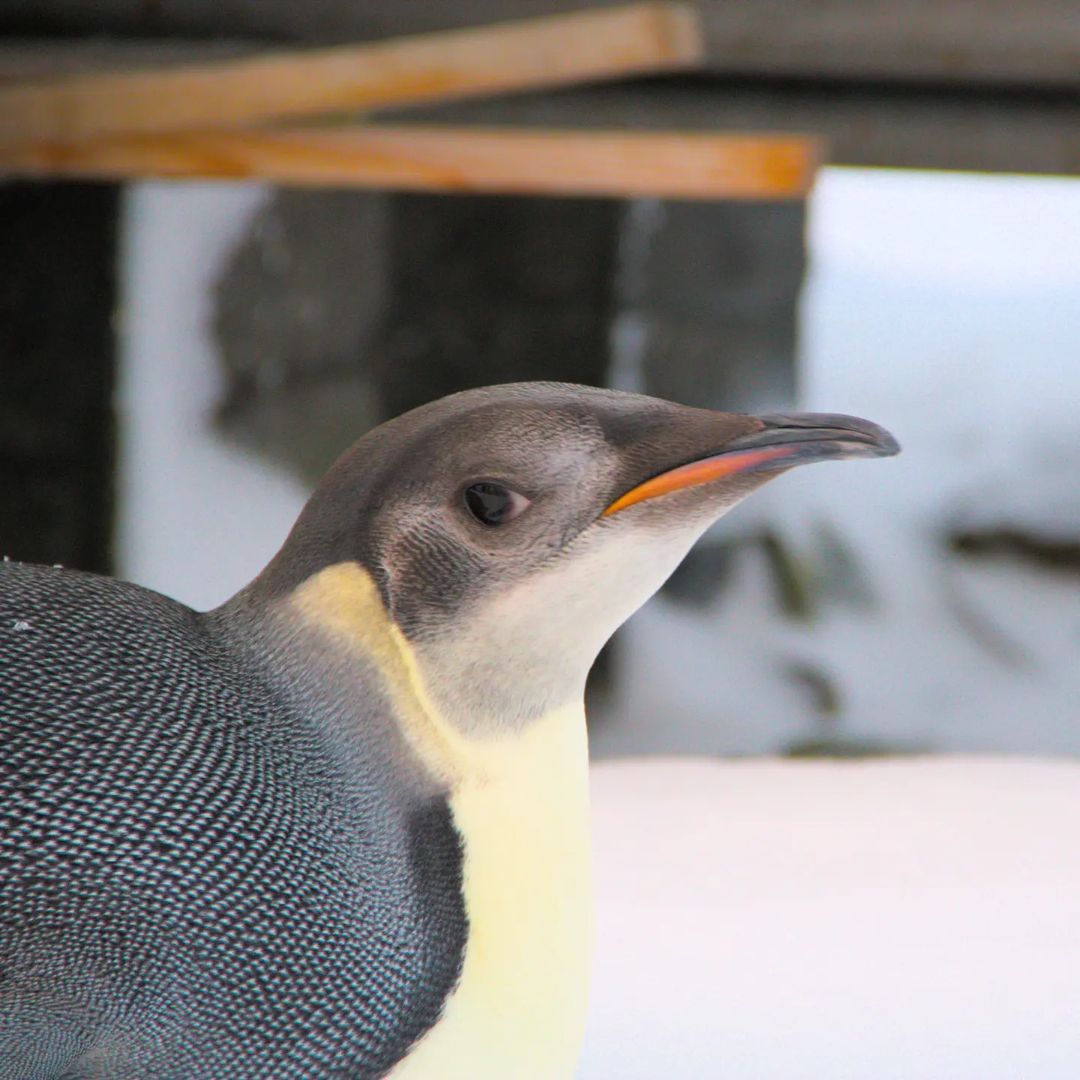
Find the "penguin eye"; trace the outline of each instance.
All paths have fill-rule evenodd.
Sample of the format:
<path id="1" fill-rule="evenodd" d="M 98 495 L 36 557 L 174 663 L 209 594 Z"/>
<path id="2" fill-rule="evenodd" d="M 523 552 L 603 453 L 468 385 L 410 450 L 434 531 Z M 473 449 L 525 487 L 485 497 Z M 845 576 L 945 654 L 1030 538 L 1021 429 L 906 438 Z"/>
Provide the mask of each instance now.
<path id="1" fill-rule="evenodd" d="M 500 484 L 491 482 L 480 482 L 469 486 L 464 493 L 465 503 L 470 513 L 482 524 L 490 526 L 501 525 L 519 516 L 530 504 L 530 499 Z"/>

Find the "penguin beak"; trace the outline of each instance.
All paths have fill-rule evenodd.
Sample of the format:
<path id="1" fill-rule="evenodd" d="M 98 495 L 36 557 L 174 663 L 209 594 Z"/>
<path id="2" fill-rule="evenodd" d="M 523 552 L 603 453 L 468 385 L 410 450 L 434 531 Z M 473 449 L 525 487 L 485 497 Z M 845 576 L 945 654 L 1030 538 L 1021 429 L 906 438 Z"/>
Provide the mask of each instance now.
<path id="1" fill-rule="evenodd" d="M 774 414 L 753 418 L 761 425 L 755 432 L 734 439 L 720 450 L 665 471 L 632 488 L 613 502 L 604 512 L 605 517 L 646 500 L 727 477 L 765 471 L 782 471 L 794 466 L 824 460 L 894 456 L 900 449 L 897 440 L 882 427 L 865 420 L 844 414 Z"/>

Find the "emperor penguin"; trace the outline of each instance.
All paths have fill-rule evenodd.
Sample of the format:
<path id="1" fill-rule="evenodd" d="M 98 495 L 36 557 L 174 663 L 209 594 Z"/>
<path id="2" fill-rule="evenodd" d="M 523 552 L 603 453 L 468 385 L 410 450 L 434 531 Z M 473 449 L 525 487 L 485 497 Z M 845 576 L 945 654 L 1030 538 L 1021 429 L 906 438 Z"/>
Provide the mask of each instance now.
<path id="1" fill-rule="evenodd" d="M 895 454 L 894 438 L 872 423 L 840 415 L 745 416 L 695 409 L 635 394 L 540 382 L 470 390 L 421 407 L 368 433 L 338 460 L 315 491 L 279 552 L 256 579 L 220 608 L 201 614 L 142 587 L 86 574 L 7 562 L 0 570 L 0 1079 L 234 1080 L 392 1077 L 396 1080 L 569 1080 L 585 1019 L 590 932 L 587 754 L 582 698 L 587 671 L 606 638 L 664 581 L 702 531 L 754 488 L 798 463 Z"/>

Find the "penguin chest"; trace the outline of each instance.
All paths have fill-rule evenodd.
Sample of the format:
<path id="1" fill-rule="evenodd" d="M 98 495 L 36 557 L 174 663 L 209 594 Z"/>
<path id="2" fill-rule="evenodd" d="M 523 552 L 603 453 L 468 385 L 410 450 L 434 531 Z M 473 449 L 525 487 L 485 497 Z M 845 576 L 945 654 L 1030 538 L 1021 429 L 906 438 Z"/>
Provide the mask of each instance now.
<path id="1" fill-rule="evenodd" d="M 525 733 L 471 749 L 475 767 L 454 793 L 450 804 L 464 847 L 463 886 L 469 929 L 460 978 L 438 1021 L 392 1073 L 394 1080 L 551 1080 L 572 1077 L 584 1026 L 591 938 L 588 825 L 587 758 L 583 717 L 579 709 L 563 711 L 535 722 Z"/>

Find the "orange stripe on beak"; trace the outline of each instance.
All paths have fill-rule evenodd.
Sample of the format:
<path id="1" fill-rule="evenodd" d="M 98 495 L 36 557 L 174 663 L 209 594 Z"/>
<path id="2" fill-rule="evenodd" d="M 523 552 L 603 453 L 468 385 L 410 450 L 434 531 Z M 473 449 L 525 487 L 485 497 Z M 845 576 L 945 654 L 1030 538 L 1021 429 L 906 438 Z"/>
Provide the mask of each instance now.
<path id="1" fill-rule="evenodd" d="M 607 508 L 602 516 L 608 516 L 637 503 L 662 495 L 740 473 L 763 463 L 792 456 L 795 448 L 791 446 L 773 446 L 760 449 L 723 453 L 683 465 L 648 480 L 622 495 Z"/>

